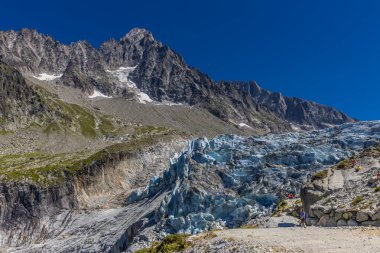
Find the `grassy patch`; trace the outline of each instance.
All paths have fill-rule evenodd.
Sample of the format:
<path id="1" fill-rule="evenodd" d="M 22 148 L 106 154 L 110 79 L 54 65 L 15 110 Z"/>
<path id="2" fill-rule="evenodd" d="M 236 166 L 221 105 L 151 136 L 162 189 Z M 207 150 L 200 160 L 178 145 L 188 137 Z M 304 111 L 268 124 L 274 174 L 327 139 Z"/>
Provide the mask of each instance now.
<path id="1" fill-rule="evenodd" d="M 328 173 L 328 170 L 323 170 L 317 173 L 312 176 L 311 181 L 320 180 L 321 180 L 327 177 Z"/>
<path id="2" fill-rule="evenodd" d="M 134 152 L 153 145 L 161 141 L 170 140 L 173 136 L 174 132 L 165 132 L 160 134 L 145 136 L 140 138 L 136 138 L 126 142 L 114 144 L 92 154 L 83 152 L 54 154 L 31 153 L 21 154 L 15 154 L 0 156 L 0 180 L 7 181 L 13 181 L 28 180 L 43 186 L 50 186 L 63 182 L 67 176 L 74 175 L 83 168 L 87 166 L 90 166 L 97 162 L 106 163 L 115 159 L 120 159 L 120 154 L 131 152 Z"/>
<path id="3" fill-rule="evenodd" d="M 244 225 L 239 228 L 241 229 L 257 229 L 258 227 L 258 225 L 257 224 L 254 224 L 250 225 Z"/>
<path id="4" fill-rule="evenodd" d="M 99 119 L 100 121 L 99 125 L 99 129 L 102 135 L 108 135 L 116 130 L 112 122 L 104 116 L 100 116 Z"/>
<path id="5" fill-rule="evenodd" d="M 283 213 L 285 209 L 289 207 L 288 202 L 285 200 L 283 200 L 279 202 L 277 206 L 275 212 L 274 210 L 273 216 L 278 216 L 282 213 Z"/>
<path id="6" fill-rule="evenodd" d="M 340 169 L 345 169 L 349 167 L 349 162 L 348 160 L 344 160 L 342 161 L 337 164 L 337 168 Z"/>
<path id="7" fill-rule="evenodd" d="M 59 124 L 56 122 L 54 122 L 49 124 L 43 129 L 43 133 L 47 134 L 48 135 L 54 132 L 59 132 L 60 130 Z"/>
<path id="8" fill-rule="evenodd" d="M 115 128 L 112 122 L 99 112 L 94 112 L 75 104 L 70 104 L 62 101 L 57 97 L 41 87 L 40 86 L 37 90 L 41 97 L 49 112 L 47 118 L 40 120 L 44 122 L 49 122 L 44 129 L 44 133 L 49 134 L 53 132 L 63 130 L 78 133 L 87 138 L 95 138 L 100 135 L 106 135 L 111 132 L 113 132 Z M 99 126 L 97 126 L 97 122 L 99 122 Z"/>
<path id="9" fill-rule="evenodd" d="M 136 253 L 164 253 L 181 252 L 185 250 L 186 248 L 190 247 L 190 243 L 187 241 L 188 235 L 176 234 L 172 235 L 168 235 L 161 243 L 155 243 L 149 248 L 142 249 L 135 252 Z"/>
<path id="10" fill-rule="evenodd" d="M 364 200 L 363 196 L 358 196 L 352 201 L 352 205 L 357 205 Z"/>
<path id="11" fill-rule="evenodd" d="M 0 135 L 5 135 L 9 134 L 14 133 L 13 131 L 1 130 L 0 131 Z"/>

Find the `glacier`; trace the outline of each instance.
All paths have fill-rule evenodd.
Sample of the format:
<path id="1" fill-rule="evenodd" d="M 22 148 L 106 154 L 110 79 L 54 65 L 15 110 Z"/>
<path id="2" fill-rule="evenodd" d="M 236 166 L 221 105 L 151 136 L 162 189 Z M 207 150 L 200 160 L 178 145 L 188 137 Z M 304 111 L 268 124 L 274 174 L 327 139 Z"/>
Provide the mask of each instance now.
<path id="1" fill-rule="evenodd" d="M 166 233 L 197 233 L 202 231 L 227 227 L 238 227 L 250 220 L 271 214 L 279 201 L 289 193 L 298 195 L 301 187 L 313 174 L 346 158 L 361 150 L 371 146 L 380 140 L 380 121 L 371 121 L 367 122 L 351 123 L 327 129 L 260 136 L 243 137 L 232 135 L 222 135 L 210 141 L 206 138 L 201 138 L 190 141 L 184 150 L 170 159 L 170 164 L 161 176 L 153 177 L 145 188 L 137 189 L 129 195 L 126 205 L 159 195 L 166 194 L 155 214 L 154 221 L 157 230 Z"/>

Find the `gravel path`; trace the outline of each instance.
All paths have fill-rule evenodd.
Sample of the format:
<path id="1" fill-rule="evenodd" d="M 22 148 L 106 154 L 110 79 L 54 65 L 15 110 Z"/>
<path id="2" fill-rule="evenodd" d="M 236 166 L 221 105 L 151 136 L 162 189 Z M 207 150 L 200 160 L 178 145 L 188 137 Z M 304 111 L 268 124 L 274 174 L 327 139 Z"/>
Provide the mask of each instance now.
<path id="1" fill-rule="evenodd" d="M 211 233 L 200 235 L 193 238 L 195 246 L 186 251 L 188 252 L 261 252 L 285 252 L 334 253 L 380 252 L 380 228 L 329 228 L 311 227 L 305 228 L 295 227 L 293 228 L 276 228 L 254 229 L 237 229 L 211 232 Z"/>

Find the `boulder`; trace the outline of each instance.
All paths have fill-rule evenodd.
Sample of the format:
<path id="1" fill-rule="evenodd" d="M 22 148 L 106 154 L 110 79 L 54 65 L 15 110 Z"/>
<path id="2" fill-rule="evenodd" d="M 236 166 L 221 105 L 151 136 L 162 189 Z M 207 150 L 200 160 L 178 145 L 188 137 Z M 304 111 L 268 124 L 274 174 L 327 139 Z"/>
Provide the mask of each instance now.
<path id="1" fill-rule="evenodd" d="M 328 227 L 332 227 L 336 226 L 336 222 L 332 219 L 331 219 L 330 215 L 326 214 L 327 215 L 322 216 L 319 221 L 317 225 L 322 226 Z"/>
<path id="2" fill-rule="evenodd" d="M 359 222 L 367 221 L 369 219 L 369 215 L 366 212 L 362 211 L 358 211 L 356 215 L 356 221 Z"/>
<path id="3" fill-rule="evenodd" d="M 358 226 L 358 223 L 354 220 L 351 219 L 347 221 L 347 225 L 350 226 Z"/>
<path id="4" fill-rule="evenodd" d="M 340 219 L 339 221 L 338 219 L 337 226 L 347 226 L 347 224 L 346 220 L 342 219 Z"/>
<path id="5" fill-rule="evenodd" d="M 372 220 L 375 221 L 379 221 L 380 219 L 380 211 L 378 211 L 375 213 L 370 215 Z"/>
<path id="6" fill-rule="evenodd" d="M 347 221 L 351 219 L 353 215 L 351 212 L 346 212 L 342 214 L 342 217 Z"/>

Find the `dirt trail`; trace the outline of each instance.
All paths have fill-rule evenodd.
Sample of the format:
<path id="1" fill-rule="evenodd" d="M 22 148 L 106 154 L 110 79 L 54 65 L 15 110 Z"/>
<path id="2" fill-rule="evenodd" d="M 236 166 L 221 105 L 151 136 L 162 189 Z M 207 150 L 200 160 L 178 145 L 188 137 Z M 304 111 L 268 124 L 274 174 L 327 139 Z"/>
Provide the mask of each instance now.
<path id="1" fill-rule="evenodd" d="M 305 229 L 298 227 L 292 228 L 274 228 L 252 229 L 238 229 L 219 231 L 206 234 L 193 238 L 195 246 L 186 252 L 280 252 L 337 253 L 380 252 L 380 228 L 331 228 L 309 227 Z"/>

